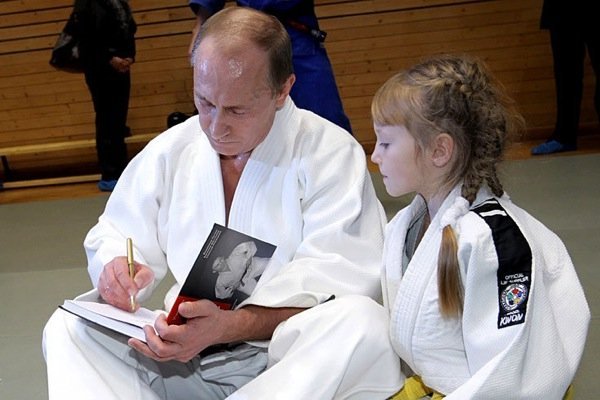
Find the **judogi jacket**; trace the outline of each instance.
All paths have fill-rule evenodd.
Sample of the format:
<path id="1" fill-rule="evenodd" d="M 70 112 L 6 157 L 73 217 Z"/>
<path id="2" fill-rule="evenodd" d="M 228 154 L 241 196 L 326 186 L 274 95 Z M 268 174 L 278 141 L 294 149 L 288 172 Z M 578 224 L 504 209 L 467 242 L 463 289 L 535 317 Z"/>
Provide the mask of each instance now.
<path id="1" fill-rule="evenodd" d="M 402 263 L 407 228 L 426 206 L 422 198 L 417 196 L 409 206 L 398 213 L 386 228 L 383 281 L 384 302 L 391 315 L 390 331 L 393 348 L 415 374 L 420 376 L 426 385 L 452 399 L 561 399 L 574 376 L 582 355 L 590 318 L 590 312 L 574 267 L 561 240 L 532 216 L 512 203 L 506 195 L 496 198 L 486 189 L 481 190 L 471 207 L 460 195 L 460 187 L 455 187 L 430 224 L 403 273 Z M 451 224 L 457 235 L 460 271 L 464 292 L 464 309 L 461 318 L 445 319 L 441 317 L 438 307 L 437 262 L 443 226 Z"/>
<path id="2" fill-rule="evenodd" d="M 226 215 L 219 156 L 209 144 L 196 115 L 166 131 L 149 143 L 130 163 L 119 180 L 97 224 L 89 232 L 84 242 L 91 279 L 95 287 L 104 265 L 117 256 L 124 255 L 126 237 L 134 238 L 134 259 L 151 267 L 157 280 L 139 295 L 141 301 L 148 296 L 169 270 L 181 286 L 215 222 L 276 245 L 277 248 L 251 296 L 243 303 L 272 307 L 312 307 L 335 296 L 358 293 L 380 300 L 381 287 L 379 282 L 385 215 L 373 188 L 362 147 L 341 128 L 308 111 L 298 109 L 288 97 L 283 108 L 277 112 L 272 128 L 264 140 L 253 151 L 242 174 L 233 199 L 228 221 Z"/>

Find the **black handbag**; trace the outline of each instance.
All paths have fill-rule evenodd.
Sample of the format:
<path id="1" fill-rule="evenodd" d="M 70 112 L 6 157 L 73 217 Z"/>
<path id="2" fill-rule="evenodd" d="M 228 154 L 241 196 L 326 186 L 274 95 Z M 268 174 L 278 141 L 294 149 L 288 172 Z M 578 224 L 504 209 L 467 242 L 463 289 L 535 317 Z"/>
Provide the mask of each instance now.
<path id="1" fill-rule="evenodd" d="M 58 38 L 54 46 L 49 63 L 55 68 L 61 71 L 76 73 L 80 73 L 84 72 L 83 65 L 80 55 L 80 42 L 78 25 L 79 23 L 77 13 L 72 12 L 68 20 Z"/>

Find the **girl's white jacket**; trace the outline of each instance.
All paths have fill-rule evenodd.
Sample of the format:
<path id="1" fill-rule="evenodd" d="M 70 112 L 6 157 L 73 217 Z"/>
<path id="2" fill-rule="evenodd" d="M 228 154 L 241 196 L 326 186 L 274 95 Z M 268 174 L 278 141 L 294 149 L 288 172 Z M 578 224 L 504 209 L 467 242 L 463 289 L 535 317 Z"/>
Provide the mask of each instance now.
<path id="1" fill-rule="evenodd" d="M 384 251 L 384 270 L 382 279 L 384 302 L 391 315 L 390 333 L 394 349 L 415 374 L 421 376 L 426 385 L 446 395 L 448 399 L 561 399 L 574 376 L 582 355 L 590 319 L 590 312 L 574 267 L 562 241 L 539 221 L 511 202 L 507 195 L 496 198 L 486 189 L 482 188 L 471 208 L 460 194 L 459 185 L 450 194 L 431 223 L 403 274 L 401 265 L 407 227 L 425 205 L 423 199 L 418 196 L 387 225 Z M 437 263 L 443 226 L 451 224 L 457 234 L 460 271 L 465 294 L 463 315 L 457 319 L 442 319 L 438 308 Z"/>

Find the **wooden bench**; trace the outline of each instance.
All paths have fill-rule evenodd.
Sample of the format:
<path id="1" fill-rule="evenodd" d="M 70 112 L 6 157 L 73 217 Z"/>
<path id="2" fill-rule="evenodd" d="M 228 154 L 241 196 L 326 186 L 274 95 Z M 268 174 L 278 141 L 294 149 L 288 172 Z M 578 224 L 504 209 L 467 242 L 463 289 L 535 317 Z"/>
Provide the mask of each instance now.
<path id="1" fill-rule="evenodd" d="M 19 188 L 37 186 L 51 185 L 92 181 L 100 179 L 100 175 L 96 174 L 73 176 L 26 180 L 20 181 L 12 181 L 12 173 L 9 162 L 9 157 L 13 156 L 65 151 L 70 150 L 85 149 L 94 148 L 96 144 L 95 139 L 82 139 L 78 140 L 59 142 L 24 145 L 0 148 L 0 156 L 6 180 L 5 182 L 0 181 L 0 189 Z M 158 135 L 156 134 L 137 134 L 125 138 L 126 144 L 142 143 L 146 143 Z"/>

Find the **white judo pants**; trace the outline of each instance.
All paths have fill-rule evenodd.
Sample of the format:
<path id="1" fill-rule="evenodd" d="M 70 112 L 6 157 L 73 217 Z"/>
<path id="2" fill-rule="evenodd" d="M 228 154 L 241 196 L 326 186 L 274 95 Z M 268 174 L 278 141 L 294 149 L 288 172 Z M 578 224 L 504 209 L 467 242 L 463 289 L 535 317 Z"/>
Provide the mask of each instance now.
<path id="1" fill-rule="evenodd" d="M 50 400 L 81 399 L 185 399 L 276 400 L 385 399 L 400 389 L 404 379 L 400 371 L 400 363 L 389 342 L 387 312 L 373 300 L 358 296 L 347 296 L 323 304 L 300 313 L 278 326 L 267 350 L 245 344 L 235 348 L 230 352 L 219 353 L 203 358 L 197 357 L 187 363 L 173 362 L 159 363 L 145 357 L 128 346 L 124 336 L 99 328 L 60 309 L 55 312 L 44 329 L 43 347 L 47 365 Z"/>

